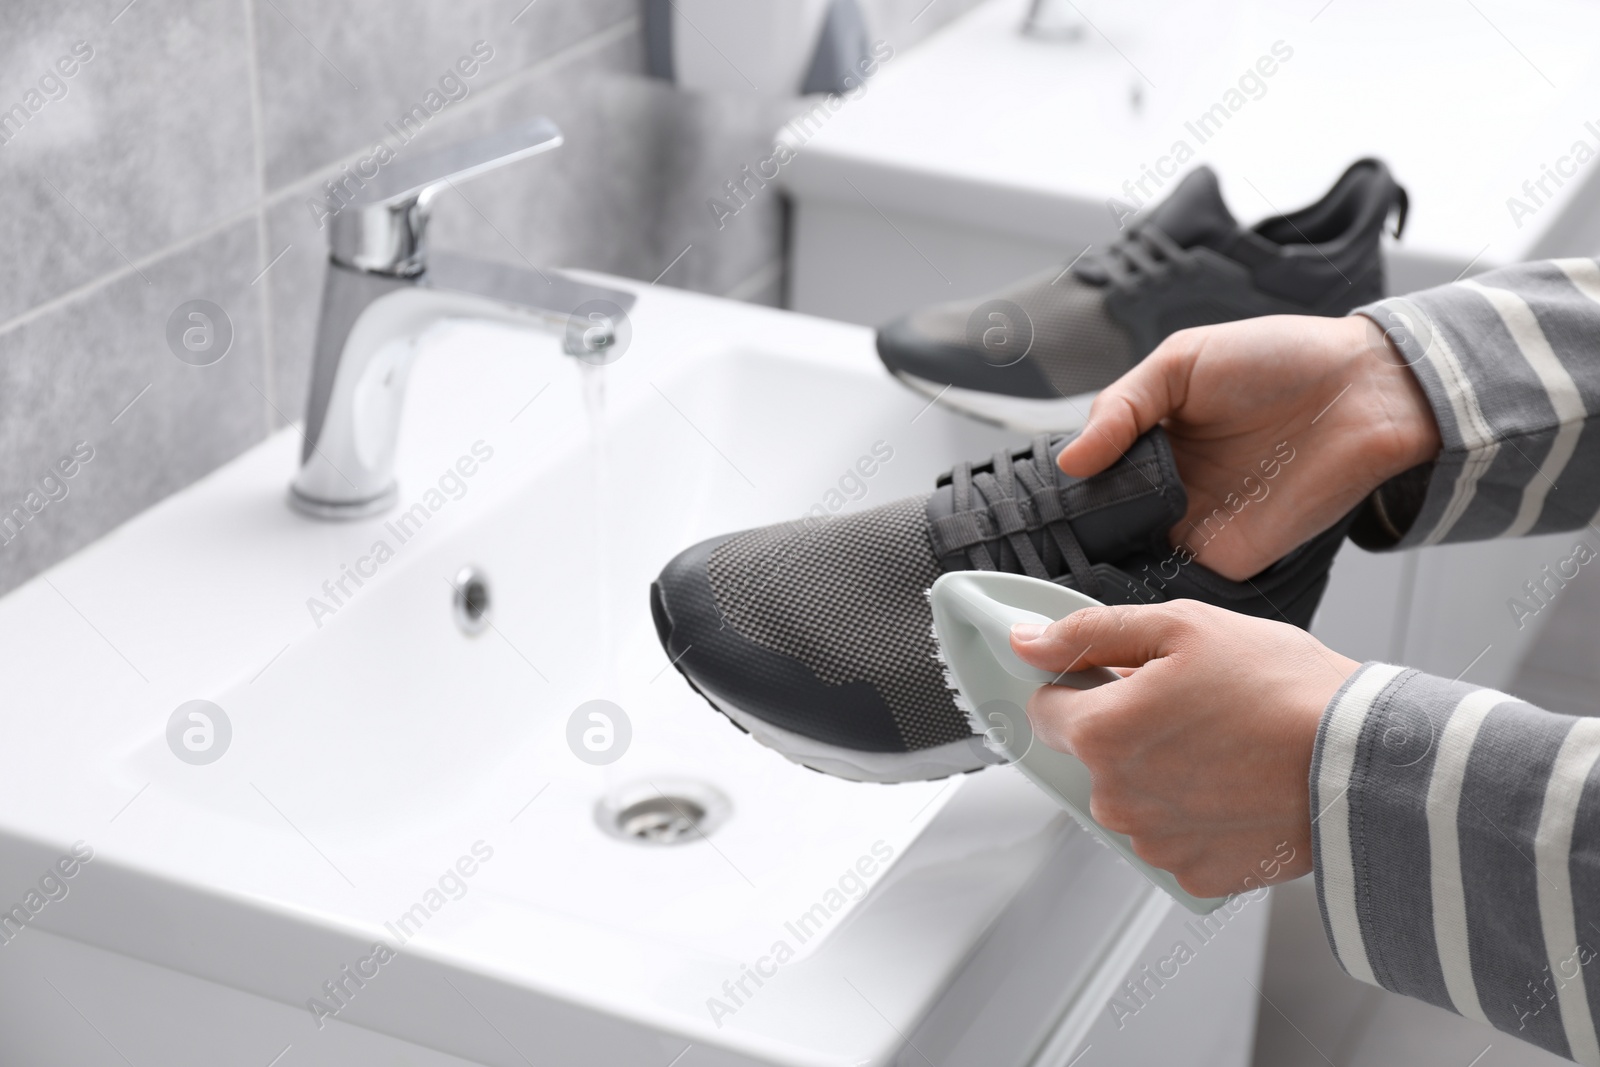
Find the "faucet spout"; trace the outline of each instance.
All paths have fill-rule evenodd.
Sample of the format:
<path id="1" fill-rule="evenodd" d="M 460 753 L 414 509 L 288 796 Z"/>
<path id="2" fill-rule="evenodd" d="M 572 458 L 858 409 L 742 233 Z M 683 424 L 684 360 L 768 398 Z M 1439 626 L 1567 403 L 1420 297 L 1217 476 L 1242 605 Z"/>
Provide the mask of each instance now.
<path id="1" fill-rule="evenodd" d="M 408 278 L 372 274 L 329 262 L 299 471 L 290 488 L 290 502 L 298 511 L 319 519 L 354 519 L 381 513 L 394 504 L 398 491 L 393 466 L 407 381 L 420 334 L 442 319 L 475 319 L 523 326 L 563 335 L 567 354 L 586 357 L 607 344 L 606 326 L 621 318 L 634 301 L 633 294 L 583 283 L 552 271 L 534 271 L 435 252 L 423 274 Z"/>
<path id="2" fill-rule="evenodd" d="M 472 318 L 523 325 L 563 333 L 568 354 L 591 357 L 613 343 L 635 298 L 630 294 L 581 283 L 558 273 L 520 268 L 429 251 L 425 239 L 430 204 L 443 187 L 492 168 L 560 146 L 561 132 L 546 119 L 536 118 L 488 136 L 402 161 L 369 183 L 333 217 L 300 468 L 290 487 L 289 501 L 298 511 L 319 519 L 357 519 L 385 511 L 398 498 L 393 466 L 405 389 L 419 334 L 444 318 Z"/>

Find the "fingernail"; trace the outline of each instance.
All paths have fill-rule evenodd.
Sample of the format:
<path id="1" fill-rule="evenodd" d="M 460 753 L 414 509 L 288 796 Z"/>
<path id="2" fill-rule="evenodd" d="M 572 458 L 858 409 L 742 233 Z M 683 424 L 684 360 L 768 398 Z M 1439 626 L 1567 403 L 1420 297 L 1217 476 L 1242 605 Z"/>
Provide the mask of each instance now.
<path id="1" fill-rule="evenodd" d="M 1011 626 L 1011 634 L 1014 639 L 1024 643 L 1035 641 L 1042 637 L 1046 629 L 1044 625 L 1033 623 L 1018 623 Z"/>

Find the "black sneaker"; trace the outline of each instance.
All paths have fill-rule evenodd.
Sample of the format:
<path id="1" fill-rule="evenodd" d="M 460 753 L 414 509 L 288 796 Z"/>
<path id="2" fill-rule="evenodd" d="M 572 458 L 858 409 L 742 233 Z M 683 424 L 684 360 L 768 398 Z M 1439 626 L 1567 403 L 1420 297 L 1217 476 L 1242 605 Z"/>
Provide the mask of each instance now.
<path id="1" fill-rule="evenodd" d="M 926 591 L 942 572 L 994 568 L 1061 582 L 1107 603 L 1149 603 L 1186 597 L 1306 627 L 1312 617 L 1349 520 L 1329 530 L 1249 581 L 1229 582 L 1168 547 L 1168 530 L 1185 516 L 1187 502 L 1164 431 L 1148 432 L 1113 468 L 1085 480 L 1061 474 L 1053 461 L 1068 439 L 1040 437 L 1031 448 L 954 468 L 931 493 L 836 517 L 795 521 L 714 538 L 684 551 L 667 565 L 651 590 L 652 614 L 666 653 L 686 679 L 735 724 L 797 763 L 848 779 L 890 782 L 936 778 L 973 770 L 995 761 L 946 686 L 933 639 Z"/>
<path id="2" fill-rule="evenodd" d="M 1397 213 L 1395 237 L 1403 231 L 1408 199 L 1382 162 L 1368 158 L 1351 165 L 1320 202 L 1242 229 L 1223 202 L 1213 170 L 1202 166 L 1187 174 L 1167 199 L 1101 249 L 1092 249 L 1067 268 L 1052 268 L 984 297 L 935 305 L 903 317 L 879 329 L 876 346 L 885 365 L 913 388 L 957 410 L 1026 432 L 1080 429 L 1089 409 L 1088 395 L 1117 379 L 1174 331 L 1269 314 L 1341 315 L 1385 295 L 1380 236 L 1390 212 Z"/>

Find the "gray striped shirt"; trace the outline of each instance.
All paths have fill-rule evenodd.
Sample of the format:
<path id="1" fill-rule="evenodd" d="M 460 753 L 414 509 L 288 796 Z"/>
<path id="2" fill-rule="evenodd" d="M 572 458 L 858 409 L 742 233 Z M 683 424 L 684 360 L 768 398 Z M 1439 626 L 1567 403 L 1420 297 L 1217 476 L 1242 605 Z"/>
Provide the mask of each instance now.
<path id="1" fill-rule="evenodd" d="M 1476 1019 L 1579 1062 L 1600 1067 L 1600 966 L 1591 966 L 1600 950 L 1600 720 L 1550 713 L 1498 692 L 1385 664 L 1369 662 L 1346 682 L 1322 715 L 1311 778 L 1317 888 L 1327 935 L 1343 967 L 1354 977 Z M 1417 518 L 1397 544 L 1406 546 L 1591 528 L 1600 506 L 1600 264 L 1590 258 L 1523 264 L 1360 309 L 1384 328 L 1420 380 L 1439 422 L 1443 444 Z"/>

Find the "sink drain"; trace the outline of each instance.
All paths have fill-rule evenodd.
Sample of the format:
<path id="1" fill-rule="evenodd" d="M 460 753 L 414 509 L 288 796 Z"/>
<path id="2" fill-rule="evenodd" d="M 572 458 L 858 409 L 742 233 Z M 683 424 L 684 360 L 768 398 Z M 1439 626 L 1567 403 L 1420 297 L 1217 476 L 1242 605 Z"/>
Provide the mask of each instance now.
<path id="1" fill-rule="evenodd" d="M 622 789 L 602 799 L 596 807 L 596 821 L 602 830 L 619 839 L 645 845 L 675 845 L 697 841 L 713 832 L 726 820 L 731 808 L 729 801 L 718 791 L 703 783 L 674 781 L 670 782 L 645 782 Z"/>

